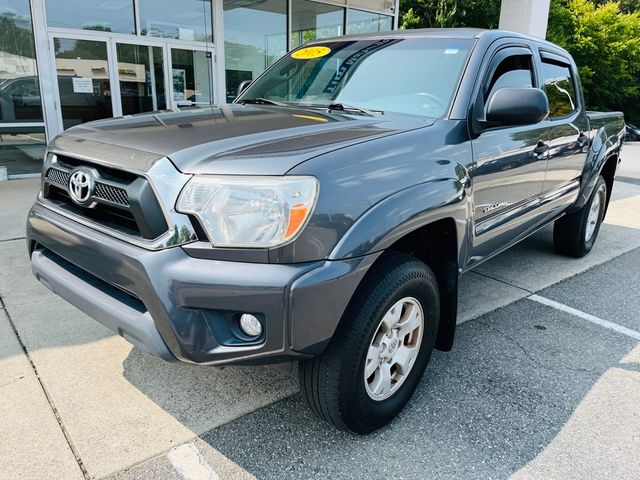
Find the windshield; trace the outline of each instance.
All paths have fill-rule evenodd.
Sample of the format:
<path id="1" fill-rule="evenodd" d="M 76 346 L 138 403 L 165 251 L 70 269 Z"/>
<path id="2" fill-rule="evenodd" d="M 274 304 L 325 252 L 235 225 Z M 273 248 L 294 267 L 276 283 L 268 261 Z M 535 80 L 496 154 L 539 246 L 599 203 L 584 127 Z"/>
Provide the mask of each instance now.
<path id="1" fill-rule="evenodd" d="M 437 118 L 445 113 L 450 103 L 471 46 L 472 40 L 420 38 L 390 38 L 382 39 L 333 41 L 300 48 L 286 55 L 270 68 L 243 93 L 236 101 L 240 102 L 263 101 L 326 108 L 330 106 L 356 107 L 370 111 L 403 113 Z"/>

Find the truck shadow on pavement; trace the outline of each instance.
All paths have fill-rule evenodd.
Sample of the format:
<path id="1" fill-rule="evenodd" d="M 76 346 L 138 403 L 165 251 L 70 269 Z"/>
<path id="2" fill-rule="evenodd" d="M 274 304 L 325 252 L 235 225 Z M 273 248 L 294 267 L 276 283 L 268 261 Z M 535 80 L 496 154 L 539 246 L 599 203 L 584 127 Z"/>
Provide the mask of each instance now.
<path id="1" fill-rule="evenodd" d="M 367 437 L 335 431 L 314 417 L 297 394 L 202 435 L 202 441 L 257 478 L 319 478 L 464 478 L 547 477 L 549 463 L 557 474 L 564 468 L 575 467 L 566 456 L 576 455 L 588 477 L 592 465 L 603 465 L 601 455 L 592 448 L 580 450 L 581 442 L 596 442 L 607 422 L 597 425 L 582 418 L 606 407 L 609 415 L 617 416 L 616 405 L 608 405 L 607 385 L 627 376 L 634 380 L 637 395 L 640 367 L 640 347 L 623 363 L 638 342 L 529 300 L 520 301 L 460 326 L 454 349 L 450 353 L 435 352 L 426 374 L 406 410 L 390 425 Z M 147 388 L 143 379 L 153 378 L 156 385 L 162 374 L 162 363 L 151 371 L 139 367 L 139 355 L 131 355 L 124 363 L 124 376 L 177 418 L 183 417 L 173 396 L 184 395 L 184 385 L 171 385 L 171 379 L 161 388 Z M 561 437 L 564 447 L 560 455 L 546 454 Z M 259 386 L 244 393 L 252 396 Z M 576 477 L 576 471 L 569 469 L 566 474 Z M 624 437 L 624 427 L 615 431 Z M 231 395 L 243 395 L 239 389 Z M 626 429 L 635 429 L 630 421 Z"/>

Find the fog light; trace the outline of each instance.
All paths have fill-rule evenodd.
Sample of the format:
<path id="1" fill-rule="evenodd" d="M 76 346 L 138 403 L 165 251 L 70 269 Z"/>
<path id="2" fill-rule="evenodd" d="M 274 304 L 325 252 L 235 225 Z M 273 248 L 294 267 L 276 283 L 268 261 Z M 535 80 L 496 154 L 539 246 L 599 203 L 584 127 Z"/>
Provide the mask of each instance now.
<path id="1" fill-rule="evenodd" d="M 243 314 L 240 318 L 239 324 L 243 332 L 247 335 L 251 337 L 256 337 L 262 335 L 262 325 L 258 319 L 254 315 L 248 314 Z"/>

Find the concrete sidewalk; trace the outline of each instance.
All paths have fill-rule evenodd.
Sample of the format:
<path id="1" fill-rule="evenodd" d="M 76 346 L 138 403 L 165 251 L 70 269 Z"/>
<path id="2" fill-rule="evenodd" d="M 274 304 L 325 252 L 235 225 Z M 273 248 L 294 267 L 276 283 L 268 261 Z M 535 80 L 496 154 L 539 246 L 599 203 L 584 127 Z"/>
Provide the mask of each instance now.
<path id="1" fill-rule="evenodd" d="M 606 222 L 591 255 L 577 261 L 553 254 L 550 229 L 546 229 L 463 277 L 460 295 L 460 321 L 479 320 L 462 325 L 454 352 L 436 354 L 416 398 L 400 420 L 372 437 L 339 436 L 311 417 L 297 394 L 296 375 L 269 367 L 214 369 L 164 363 L 136 349 L 46 290 L 31 275 L 24 242 L 24 218 L 40 184 L 36 178 L 0 184 L 0 416 L 0 478 L 101 478 L 113 475 L 124 478 L 181 478 L 172 459 L 185 458 L 201 466 L 208 464 L 222 478 L 252 477 L 281 478 L 363 475 L 380 478 L 396 475 L 414 479 L 420 470 L 457 478 L 501 477 L 517 471 L 520 478 L 552 477 L 555 470 L 567 473 L 581 457 L 577 444 L 564 448 L 568 437 L 577 443 L 587 422 L 603 424 L 600 438 L 583 437 L 593 443 L 623 432 L 627 444 L 610 446 L 620 455 L 640 455 L 633 431 L 640 431 L 640 413 L 626 400 L 633 397 L 635 366 L 639 354 L 633 342 L 524 298 L 537 291 L 598 316 L 620 320 L 634 329 L 639 305 L 604 293 L 603 283 L 637 281 L 639 256 L 630 252 L 640 245 L 640 181 L 640 147 L 626 144 L 621 177 L 628 180 L 617 182 Z M 420 462 L 405 470 L 399 470 L 406 462 L 402 451 L 382 447 L 404 442 L 416 446 Z M 547 288 L 597 265 L 603 266 L 555 287 Z M 603 407 L 615 413 L 615 418 L 605 419 L 598 413 Z M 387 456 L 387 463 L 367 463 L 367 459 Z M 552 367 L 542 375 L 540 364 Z M 625 460 L 620 468 L 636 466 Z M 533 335 L 545 331 L 544 341 Z M 518 415 L 503 415 L 514 408 Z M 595 448 L 584 443 L 587 453 Z M 509 443 L 520 445 L 514 452 Z"/>

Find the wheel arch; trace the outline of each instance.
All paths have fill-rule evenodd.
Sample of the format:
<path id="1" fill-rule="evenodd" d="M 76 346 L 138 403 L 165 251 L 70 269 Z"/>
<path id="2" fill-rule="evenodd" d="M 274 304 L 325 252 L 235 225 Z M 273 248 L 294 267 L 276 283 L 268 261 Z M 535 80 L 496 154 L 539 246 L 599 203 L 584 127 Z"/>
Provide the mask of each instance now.
<path id="1" fill-rule="evenodd" d="M 433 271 L 437 279 L 440 298 L 440 317 L 438 321 L 438 333 L 435 346 L 438 350 L 447 351 L 452 348 L 454 339 L 457 315 L 459 266 L 458 257 L 458 236 L 454 218 L 446 217 L 412 231 L 392 244 L 387 250 L 407 253 L 425 262 Z"/>
<path id="2" fill-rule="evenodd" d="M 603 128 L 601 128 L 596 135 L 589 151 L 587 155 L 587 159 L 581 181 L 580 196 L 569 212 L 575 212 L 584 206 L 588 201 L 592 193 L 599 175 L 603 175 L 607 185 L 607 207 L 609 201 L 618 164 L 620 160 L 621 135 L 617 135 L 607 136 Z"/>
<path id="3" fill-rule="evenodd" d="M 395 195 L 363 216 L 339 243 L 331 254 L 337 259 L 383 251 L 396 251 L 410 254 L 423 261 L 433 270 L 436 276 L 440 293 L 441 309 L 436 349 L 447 351 L 452 348 L 457 316 L 458 279 L 461 266 L 464 262 L 470 205 L 467 193 L 468 186 L 466 178 L 434 181 L 419 185 Z"/>
<path id="4" fill-rule="evenodd" d="M 311 272 L 295 283 L 293 288 L 297 306 L 315 301 L 303 292 L 306 285 L 321 282 L 332 296 L 331 315 L 324 315 L 320 324 L 307 318 L 301 320 L 298 309 L 294 304 L 291 321 L 292 348 L 297 351 L 317 355 L 322 352 L 339 326 L 345 311 L 373 265 L 379 262 L 385 251 L 411 252 L 430 266 L 436 275 L 441 296 L 441 313 L 436 349 L 449 350 L 452 346 L 457 310 L 457 290 L 460 259 L 464 257 L 469 201 L 466 182 L 455 179 L 444 179 L 422 183 L 397 193 L 380 202 L 370 209 L 353 225 L 336 246 L 328 258 L 327 266 Z M 324 281 L 323 276 L 325 272 L 334 279 L 336 267 L 345 268 L 339 279 Z M 317 310 L 327 312 L 330 306 L 317 304 Z M 309 323 L 313 324 L 313 332 L 307 331 Z M 437 254 L 440 248 L 446 255 Z M 318 297 L 316 290 L 312 298 Z M 335 291 L 339 282 L 340 290 Z"/>

